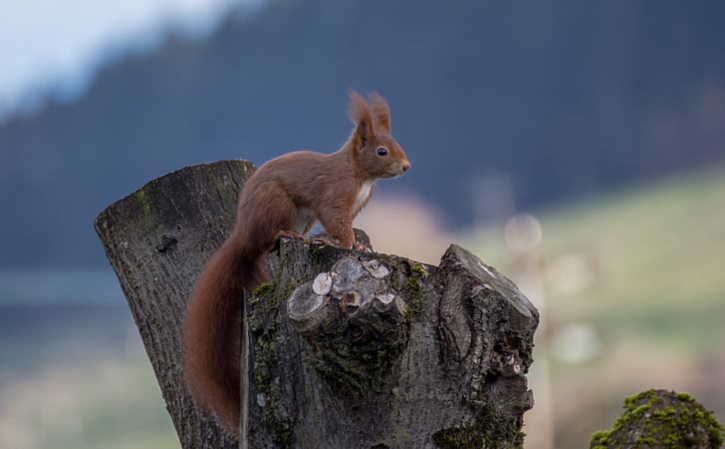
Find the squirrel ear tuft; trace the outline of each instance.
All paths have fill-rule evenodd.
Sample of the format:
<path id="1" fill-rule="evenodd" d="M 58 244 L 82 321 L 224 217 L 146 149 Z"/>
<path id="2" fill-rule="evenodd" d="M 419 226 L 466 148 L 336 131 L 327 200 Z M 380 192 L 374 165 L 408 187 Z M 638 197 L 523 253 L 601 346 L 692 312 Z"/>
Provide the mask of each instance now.
<path id="1" fill-rule="evenodd" d="M 361 146 L 365 144 L 374 137 L 375 131 L 373 124 L 373 116 L 369 105 L 363 97 L 352 89 L 349 94 L 349 106 L 348 113 L 351 120 L 356 125 L 354 133 L 355 137 L 359 139 Z"/>
<path id="2" fill-rule="evenodd" d="M 386 100 L 381 95 L 374 91 L 370 96 L 370 103 L 376 120 L 375 124 L 377 128 L 381 129 L 385 132 L 390 133 L 391 127 L 390 111 Z"/>

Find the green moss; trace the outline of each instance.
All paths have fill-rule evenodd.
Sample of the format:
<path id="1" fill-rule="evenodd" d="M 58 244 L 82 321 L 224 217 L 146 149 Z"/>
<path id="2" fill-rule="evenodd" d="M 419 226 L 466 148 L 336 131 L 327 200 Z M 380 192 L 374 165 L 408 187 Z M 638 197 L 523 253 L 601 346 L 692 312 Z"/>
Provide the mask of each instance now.
<path id="1" fill-rule="evenodd" d="M 417 278 L 410 276 L 408 283 L 408 295 L 406 303 L 407 307 L 407 314 L 408 318 L 412 318 L 418 315 L 422 312 L 423 306 L 422 299 L 420 293 L 420 286 L 419 282 Z"/>
<path id="2" fill-rule="evenodd" d="M 290 278 L 287 284 L 283 295 L 285 299 L 289 299 L 296 288 L 298 284 L 297 280 L 293 278 Z"/>
<path id="3" fill-rule="evenodd" d="M 682 401 L 689 401 L 694 402 L 694 400 L 689 394 L 685 393 L 677 393 L 676 396 L 676 398 Z"/>
<path id="4" fill-rule="evenodd" d="M 147 217 L 152 214 L 152 208 L 151 203 L 146 192 L 144 188 L 137 190 L 134 196 L 140 205 L 144 216 Z"/>
<path id="5" fill-rule="evenodd" d="M 266 293 L 270 292 L 274 290 L 274 284 L 273 284 L 269 282 L 264 282 L 257 285 L 257 286 L 252 292 L 253 297 L 254 296 L 260 296 Z"/>
<path id="6" fill-rule="evenodd" d="M 282 279 L 278 276 L 271 282 L 260 284 L 254 289 L 250 303 L 252 312 L 249 317 L 250 327 L 253 333 L 254 351 L 254 376 L 256 392 L 264 395 L 265 403 L 263 410 L 263 421 L 278 448 L 292 448 L 292 432 L 293 424 L 285 410 L 280 398 L 279 386 L 274 381 L 278 371 L 278 359 L 277 350 L 279 343 L 277 339 L 280 318 L 282 315 L 279 311 L 280 303 L 294 288 L 296 281 L 292 280 L 282 287 Z M 285 288 L 282 294 L 280 288 Z"/>
<path id="7" fill-rule="evenodd" d="M 424 305 L 421 292 L 420 279 L 425 273 L 423 266 L 419 263 L 416 263 L 408 266 L 408 273 L 406 302 L 407 310 L 406 314 L 408 318 L 413 318 L 422 313 Z"/>
<path id="8" fill-rule="evenodd" d="M 415 263 L 411 268 L 411 270 L 412 272 L 417 274 L 422 275 L 424 274 L 424 269 L 422 264 L 420 263 Z"/>
<path id="9" fill-rule="evenodd" d="M 524 433 L 510 420 L 502 417 L 501 413 L 491 406 L 484 405 L 479 411 L 473 424 L 437 431 L 432 437 L 435 444 L 441 449 L 478 449 L 482 448 L 511 449 L 523 448 Z"/>
<path id="10" fill-rule="evenodd" d="M 724 428 L 715 418 L 712 413 L 706 410 L 689 395 L 659 390 L 648 390 L 626 398 L 624 406 L 625 411 L 615 422 L 611 430 L 594 432 L 590 442 L 591 449 L 603 449 L 615 447 L 625 443 L 633 428 L 638 428 L 640 436 L 631 447 L 638 448 L 657 446 L 674 449 L 686 446 L 709 447 L 717 449 L 722 445 Z"/>
<path id="11" fill-rule="evenodd" d="M 597 449 L 606 447 L 608 440 L 609 434 L 610 436 L 611 431 L 595 431 L 591 438 L 591 445 L 592 449 Z"/>
<path id="12" fill-rule="evenodd" d="M 661 403 L 661 399 L 657 394 L 657 390 L 649 389 L 651 390 L 644 391 L 626 398 L 625 399 L 625 407 L 628 411 L 633 412 L 638 408 L 645 406 L 653 407 Z"/>
<path id="13" fill-rule="evenodd" d="M 265 300 L 264 305 L 271 317 L 272 316 L 278 316 L 279 308 L 282 302 L 286 301 L 292 294 L 297 285 L 297 281 L 292 278 L 286 283 L 282 292 L 276 292 L 275 294 L 271 295 Z"/>
<path id="14" fill-rule="evenodd" d="M 393 274 L 390 279 L 391 286 L 400 293 L 406 304 L 406 315 L 408 319 L 414 318 L 424 311 L 424 305 L 421 279 L 428 275 L 426 268 L 421 263 L 412 263 L 404 259 L 392 258 L 386 262 L 391 266 Z"/>
<path id="15" fill-rule="evenodd" d="M 274 334 L 266 332 L 255 341 L 255 382 L 257 393 L 263 394 L 265 399 L 264 412 L 264 423 L 270 429 L 274 442 L 281 448 L 292 448 L 292 424 L 281 411 L 279 388 L 274 383 L 274 373 L 277 367 L 277 358 Z"/>
<path id="16" fill-rule="evenodd" d="M 663 418 L 669 418 L 675 415 L 676 411 L 674 407 L 672 406 L 668 406 L 661 410 L 656 410 L 652 413 L 654 417 Z"/>
<path id="17" fill-rule="evenodd" d="M 271 393 L 271 384 L 272 376 L 271 369 L 276 366 L 276 357 L 273 339 L 266 334 L 259 337 L 255 343 L 255 378 L 257 391 L 269 396 Z"/>

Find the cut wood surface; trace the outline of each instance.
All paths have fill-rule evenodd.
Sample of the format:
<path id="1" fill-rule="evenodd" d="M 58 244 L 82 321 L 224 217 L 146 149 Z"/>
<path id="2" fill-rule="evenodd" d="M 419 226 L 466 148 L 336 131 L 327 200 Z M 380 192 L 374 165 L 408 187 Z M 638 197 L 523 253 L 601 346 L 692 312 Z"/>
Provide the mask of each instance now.
<path id="1" fill-rule="evenodd" d="M 525 376 L 532 359 L 533 334 L 538 323 L 538 313 L 512 282 L 461 247 L 451 245 L 436 268 L 403 257 L 322 246 L 310 241 L 282 239 L 269 257 L 273 279 L 254 290 L 247 308 L 250 344 L 248 372 L 249 448 L 361 448 L 368 449 L 521 447 L 523 413 L 534 404 Z M 254 168 L 244 161 L 226 161 L 185 168 L 156 180 L 105 210 L 96 220 L 96 228 L 127 297 L 183 448 L 235 447 L 236 443 L 225 438 L 215 423 L 196 408 L 182 381 L 181 324 L 188 294 L 203 265 L 232 229 L 238 192 Z"/>

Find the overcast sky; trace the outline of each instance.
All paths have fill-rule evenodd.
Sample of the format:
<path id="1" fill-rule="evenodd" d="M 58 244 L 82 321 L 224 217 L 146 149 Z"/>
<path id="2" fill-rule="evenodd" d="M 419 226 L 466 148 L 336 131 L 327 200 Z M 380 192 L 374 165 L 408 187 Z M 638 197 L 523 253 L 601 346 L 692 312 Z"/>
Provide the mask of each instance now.
<path id="1" fill-rule="evenodd" d="M 265 0 L 16 0 L 0 0 L 0 116 L 20 106 L 22 100 L 52 86 L 69 96 L 82 90 L 90 79 L 95 66 L 105 51 L 113 47 L 152 48 L 164 26 L 174 22 L 190 33 L 203 34 L 214 28 L 221 13 L 234 4 L 259 5 Z"/>

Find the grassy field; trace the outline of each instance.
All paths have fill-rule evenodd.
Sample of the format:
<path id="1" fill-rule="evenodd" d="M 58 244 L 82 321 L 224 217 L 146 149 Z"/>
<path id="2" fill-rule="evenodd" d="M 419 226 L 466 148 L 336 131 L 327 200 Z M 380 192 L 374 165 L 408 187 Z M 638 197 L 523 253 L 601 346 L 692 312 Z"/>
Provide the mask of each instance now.
<path id="1" fill-rule="evenodd" d="M 537 214 L 542 230 L 541 244 L 534 257 L 540 258 L 546 301 L 546 312 L 553 324 L 581 320 L 594 321 L 606 329 L 620 333 L 632 332 L 683 343 L 691 350 L 708 350 L 719 343 L 725 328 L 725 169 L 692 174 L 641 188 L 637 188 L 583 201 Z M 594 282 L 578 291 L 560 291 L 547 282 L 547 268 L 569 255 L 579 255 L 588 261 L 596 272 Z M 511 253 L 507 251 L 498 233 L 487 232 L 473 239 L 472 246 L 483 258 L 515 278 Z"/>
<path id="2" fill-rule="evenodd" d="M 122 304 L 74 304 L 65 306 L 52 301 L 45 305 L 0 304 L 0 436 L 0 448 L 17 449 L 119 449 L 126 448 L 167 449 L 178 448 L 179 444 L 164 406 L 160 391 L 127 307 Z"/>
<path id="3" fill-rule="evenodd" d="M 140 355 L 131 359 L 110 357 L 80 366 L 69 366 L 57 365 L 32 378 L 6 385 L 0 410 L 0 421 L 3 425 L 0 437 L 3 447 L 21 449 L 49 448 L 60 449 L 131 448 L 164 449 L 178 448 L 179 444 L 163 404 L 159 390 L 147 361 Z"/>

